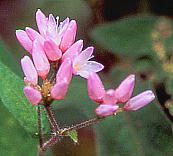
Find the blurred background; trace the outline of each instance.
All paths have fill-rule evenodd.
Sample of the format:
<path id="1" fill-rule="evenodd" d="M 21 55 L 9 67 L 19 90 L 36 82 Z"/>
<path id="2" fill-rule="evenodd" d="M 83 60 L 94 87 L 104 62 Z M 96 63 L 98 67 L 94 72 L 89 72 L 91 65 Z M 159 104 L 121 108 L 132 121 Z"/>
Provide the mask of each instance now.
<path id="1" fill-rule="evenodd" d="M 39 8 L 47 15 L 51 13 L 56 16 L 59 16 L 61 21 L 67 16 L 77 21 L 78 25 L 77 39 L 84 39 L 84 47 L 92 45 L 95 47 L 94 55 L 96 60 L 104 64 L 105 68 L 100 75 L 107 89 L 108 88 L 115 88 L 127 75 L 132 73 L 136 74 L 136 84 L 133 96 L 146 89 L 152 89 L 158 97 L 154 102 L 138 111 L 121 113 L 116 116 L 107 119 L 92 127 L 84 128 L 78 131 L 78 144 L 74 144 L 72 140 L 68 137 L 64 138 L 46 153 L 47 156 L 131 156 L 173 156 L 173 150 L 172 124 L 173 120 L 173 103 L 172 103 L 173 89 L 173 4 L 171 0 L 125 0 L 118 1 L 112 0 L 16 0 L 0 0 L 0 33 L 1 37 L 0 46 L 0 59 L 14 72 L 22 78 L 22 73 L 20 67 L 20 59 L 27 53 L 18 42 L 15 36 L 15 29 L 23 29 L 27 26 L 37 29 L 35 22 L 35 11 Z M 0 117 L 0 152 L 2 156 L 12 156 L 19 155 L 33 156 L 37 155 L 36 140 L 32 135 L 28 134 L 2 103 L 0 110 L 1 110 Z M 98 106 L 92 102 L 87 96 L 87 92 L 86 81 L 80 78 L 75 77 L 72 82 L 66 99 L 61 101 L 56 101 L 54 105 L 56 112 L 57 118 L 63 128 L 68 126 L 90 118 L 94 116 L 93 110 Z"/>

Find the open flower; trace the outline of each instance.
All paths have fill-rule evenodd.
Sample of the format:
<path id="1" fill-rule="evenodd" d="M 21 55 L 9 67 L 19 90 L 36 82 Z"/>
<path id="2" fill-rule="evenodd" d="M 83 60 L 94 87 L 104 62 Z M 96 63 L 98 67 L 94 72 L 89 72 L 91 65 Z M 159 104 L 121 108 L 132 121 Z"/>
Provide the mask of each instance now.
<path id="1" fill-rule="evenodd" d="M 25 30 L 16 30 L 16 36 L 18 40 L 21 44 L 28 52 L 32 54 L 33 48 L 33 43 L 35 39 L 40 40 L 40 41 L 49 60 L 53 61 L 57 61 L 61 58 L 62 52 L 64 52 L 69 48 L 71 47 L 75 40 L 77 28 L 77 25 L 75 20 L 70 20 L 68 17 L 58 25 L 59 17 L 54 18 L 54 17 L 51 13 L 47 18 L 44 14 L 39 8 L 36 13 L 36 22 L 38 27 L 39 33 L 33 29 L 29 27 L 26 27 Z"/>
<path id="2" fill-rule="evenodd" d="M 103 85 L 99 77 L 96 73 L 91 73 L 88 78 L 88 94 L 89 96 L 93 101 L 101 103 L 96 109 L 95 111 L 97 115 L 106 116 L 113 115 L 119 108 L 118 103 L 122 103 L 126 102 L 126 103 L 122 109 L 125 110 L 137 110 L 153 101 L 155 98 L 155 96 L 151 90 L 148 90 L 143 92 L 132 98 L 131 97 L 134 87 L 135 81 L 135 77 L 134 75 L 130 75 L 125 79 L 124 79 L 118 87 L 117 89 L 113 89 L 105 90 Z"/>
<path id="3" fill-rule="evenodd" d="M 73 63 L 73 73 L 76 75 L 80 75 L 81 77 L 88 78 L 89 75 L 94 72 L 98 72 L 102 70 L 105 67 L 102 64 L 95 61 L 90 61 L 88 60 L 94 57 L 93 54 L 92 56 L 94 48 L 92 47 L 88 47 L 77 56 L 74 58 Z"/>

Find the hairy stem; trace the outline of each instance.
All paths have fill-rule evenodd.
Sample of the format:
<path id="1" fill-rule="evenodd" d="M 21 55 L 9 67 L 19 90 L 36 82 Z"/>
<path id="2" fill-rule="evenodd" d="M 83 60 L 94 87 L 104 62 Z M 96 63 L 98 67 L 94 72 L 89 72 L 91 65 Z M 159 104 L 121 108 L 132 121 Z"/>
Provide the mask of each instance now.
<path id="1" fill-rule="evenodd" d="M 69 131 L 76 130 L 86 127 L 93 125 L 100 121 L 104 119 L 104 117 L 95 117 L 91 119 L 90 119 L 75 125 L 70 127 L 63 130 L 61 134 L 65 134 L 69 132 Z"/>
<path id="2" fill-rule="evenodd" d="M 51 147 L 58 142 L 58 136 L 51 136 L 51 138 L 43 144 L 42 148 L 41 149 L 42 151 L 46 151 L 47 149 Z"/>
<path id="3" fill-rule="evenodd" d="M 38 123 L 38 131 L 39 143 L 40 149 L 42 147 L 43 143 L 42 130 L 42 128 L 41 121 L 42 123 L 41 118 L 41 107 L 39 103 L 37 109 Z"/>
<path id="4" fill-rule="evenodd" d="M 52 128 L 55 132 L 59 132 L 60 130 L 60 128 L 57 122 L 53 111 L 50 105 L 44 105 L 45 110 L 47 115 L 47 117 Z"/>

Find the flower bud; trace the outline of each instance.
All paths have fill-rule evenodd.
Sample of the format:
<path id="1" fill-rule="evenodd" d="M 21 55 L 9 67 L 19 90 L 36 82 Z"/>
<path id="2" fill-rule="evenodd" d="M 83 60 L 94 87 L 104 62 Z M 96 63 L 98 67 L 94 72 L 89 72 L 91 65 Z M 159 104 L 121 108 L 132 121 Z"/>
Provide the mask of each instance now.
<path id="1" fill-rule="evenodd" d="M 60 59 L 62 55 L 62 53 L 60 49 L 58 47 L 53 41 L 49 39 L 50 40 L 46 40 L 44 43 L 44 50 L 49 60 L 54 61 L 56 61 Z"/>
<path id="2" fill-rule="evenodd" d="M 47 28 L 47 23 L 48 19 L 47 18 L 39 8 L 36 13 L 36 21 L 40 34 L 44 37 L 45 37 Z"/>
<path id="3" fill-rule="evenodd" d="M 32 55 L 35 67 L 37 71 L 38 75 L 44 79 L 46 78 L 47 74 L 48 74 L 50 69 L 50 65 L 48 60 L 41 45 L 40 41 L 36 39 L 35 41 L 34 39 L 33 46 L 33 50 Z"/>
<path id="4" fill-rule="evenodd" d="M 65 59 L 62 63 L 56 75 L 56 83 L 58 83 L 62 81 L 66 80 L 68 84 L 69 84 L 72 78 L 72 61 L 68 58 L 69 59 Z"/>
<path id="5" fill-rule="evenodd" d="M 148 91 L 145 91 L 132 98 L 124 105 L 124 109 L 127 110 L 137 110 L 141 108 L 142 107 L 143 107 L 151 102 L 155 99 L 155 95 L 154 94 L 151 90 L 146 90 Z"/>
<path id="6" fill-rule="evenodd" d="M 60 45 L 60 49 L 64 52 L 69 48 L 70 48 L 70 47 L 73 43 L 75 40 L 77 28 L 77 25 L 75 20 L 71 20 L 67 28 L 67 29 L 64 34 L 61 41 Z"/>
<path id="7" fill-rule="evenodd" d="M 115 106 L 110 105 L 102 104 L 100 105 L 98 105 L 100 106 L 96 108 L 95 112 L 97 115 L 104 116 L 109 116 L 114 114 L 119 107 L 120 106 L 114 105 Z"/>
<path id="8" fill-rule="evenodd" d="M 27 98 L 31 104 L 36 105 L 40 103 L 38 102 L 40 102 L 42 98 L 41 93 L 37 90 L 33 88 L 30 86 L 25 86 L 23 90 L 24 90 L 24 93 Z"/>
<path id="9" fill-rule="evenodd" d="M 29 58 L 31 57 L 25 56 L 21 59 L 21 65 L 24 73 L 26 77 L 25 80 L 32 83 L 33 85 L 37 85 L 38 81 L 38 75 L 36 70 L 31 59 Z"/>
<path id="10" fill-rule="evenodd" d="M 125 79 L 123 80 L 119 86 L 115 91 L 115 94 L 118 102 L 124 102 L 128 101 L 132 94 L 134 88 L 135 82 L 135 75 L 130 75 Z"/>
<path id="11" fill-rule="evenodd" d="M 23 30 L 16 30 L 16 36 L 21 45 L 23 46 L 25 50 L 26 50 L 30 53 L 32 53 L 32 42 L 30 38 L 28 37 L 27 33 Z"/>
<path id="12" fill-rule="evenodd" d="M 101 80 L 100 80 L 99 76 L 95 73 L 91 73 L 89 76 L 88 81 L 88 95 L 90 98 L 92 100 L 96 102 L 101 102 L 103 101 L 103 97 L 105 93 L 104 87 Z"/>
<path id="13" fill-rule="evenodd" d="M 66 94 L 68 89 L 68 85 L 67 81 L 64 81 L 57 83 L 52 87 L 51 92 L 51 97 L 54 99 L 64 99 L 64 98 Z"/>

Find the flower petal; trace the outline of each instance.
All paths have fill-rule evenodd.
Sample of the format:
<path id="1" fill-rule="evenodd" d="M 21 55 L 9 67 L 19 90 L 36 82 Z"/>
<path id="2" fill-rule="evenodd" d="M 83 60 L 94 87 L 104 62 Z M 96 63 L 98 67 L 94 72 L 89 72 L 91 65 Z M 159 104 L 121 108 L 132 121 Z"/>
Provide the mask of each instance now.
<path id="1" fill-rule="evenodd" d="M 68 88 L 68 82 L 67 81 L 64 81 L 57 83 L 52 87 L 51 92 L 51 97 L 55 99 L 64 99 L 65 96 L 67 92 Z"/>
<path id="2" fill-rule="evenodd" d="M 56 75 L 56 83 L 58 83 L 62 81 L 66 80 L 68 84 L 69 84 L 72 78 L 72 63 L 70 59 L 68 58 L 64 60 L 61 65 Z"/>
<path id="3" fill-rule="evenodd" d="M 118 87 L 115 92 L 116 92 L 115 95 L 116 93 L 116 97 L 118 101 L 119 102 L 124 102 L 128 101 L 132 94 L 134 88 L 135 82 L 135 75 L 130 75 L 125 79 L 124 79 Z"/>
<path id="4" fill-rule="evenodd" d="M 115 95 L 115 90 L 111 89 L 107 90 L 103 98 L 103 103 L 107 105 L 115 105 L 117 101 Z"/>
<path id="5" fill-rule="evenodd" d="M 44 43 L 44 50 L 49 60 L 54 61 L 56 61 L 60 59 L 62 55 L 62 53 L 60 49 L 58 47 L 53 41 L 49 39 L 50 40 L 46 40 Z"/>
<path id="6" fill-rule="evenodd" d="M 82 66 L 84 64 L 90 59 L 94 49 L 94 47 L 89 47 L 87 48 L 78 55 L 74 60 L 73 64 L 77 64 L 78 66 Z"/>
<path id="7" fill-rule="evenodd" d="M 32 51 L 33 60 L 34 64 L 39 76 L 40 76 L 44 79 L 45 79 L 50 70 L 50 65 L 45 53 L 44 52 L 43 47 L 41 45 L 40 41 L 36 39 L 33 43 L 33 53 Z"/>
<path id="8" fill-rule="evenodd" d="M 44 37 L 45 37 L 47 28 L 47 23 L 48 19 L 47 18 L 39 8 L 36 13 L 36 21 L 40 34 Z"/>
<path id="9" fill-rule="evenodd" d="M 34 85 L 37 85 L 38 81 L 38 75 L 36 70 L 31 59 L 29 58 L 31 57 L 25 56 L 21 59 L 21 65 L 24 73 L 26 77 L 25 80 L 26 80 L 30 82 Z"/>
<path id="10" fill-rule="evenodd" d="M 104 116 L 109 116 L 114 114 L 119 107 L 120 106 L 115 105 L 115 106 L 103 104 L 100 104 L 102 105 L 98 105 L 100 106 L 96 108 L 95 112 L 97 115 Z"/>
<path id="11" fill-rule="evenodd" d="M 24 30 L 16 30 L 16 36 L 21 45 L 26 49 L 24 50 L 26 50 L 30 53 L 32 53 L 32 42 L 28 35 L 27 34 Z"/>
<path id="12" fill-rule="evenodd" d="M 42 97 L 41 93 L 37 90 L 33 88 L 30 86 L 25 86 L 23 90 L 24 90 L 24 93 L 27 98 L 31 104 L 36 105 L 41 101 Z"/>
<path id="13" fill-rule="evenodd" d="M 77 27 L 76 21 L 75 20 L 71 20 L 67 28 L 62 37 L 62 39 L 60 44 L 60 48 L 64 53 L 69 47 L 70 49 L 70 46 L 74 43 L 76 35 Z"/>
<path id="14" fill-rule="evenodd" d="M 65 51 L 62 57 L 62 61 L 63 60 L 67 58 L 69 58 L 73 61 L 75 57 L 76 57 L 81 53 L 83 46 L 83 40 L 79 40 L 77 41 L 68 49 L 66 50 L 68 51 Z"/>
<path id="15" fill-rule="evenodd" d="M 148 104 L 155 99 L 155 95 L 154 94 L 151 90 L 146 90 L 148 91 L 145 91 L 132 98 L 124 105 L 124 109 L 127 110 L 137 110 L 144 106 Z"/>
<path id="16" fill-rule="evenodd" d="M 96 73 L 91 73 L 88 78 L 88 95 L 90 98 L 92 100 L 96 102 L 103 102 L 103 98 L 105 93 L 105 90 L 101 80 L 99 77 Z"/>

